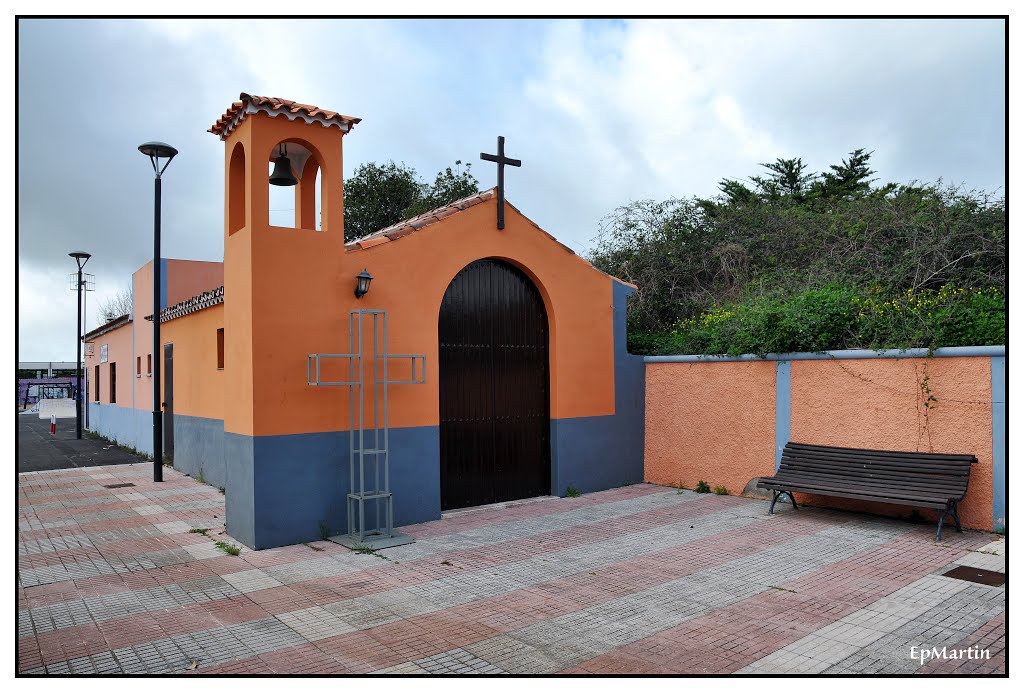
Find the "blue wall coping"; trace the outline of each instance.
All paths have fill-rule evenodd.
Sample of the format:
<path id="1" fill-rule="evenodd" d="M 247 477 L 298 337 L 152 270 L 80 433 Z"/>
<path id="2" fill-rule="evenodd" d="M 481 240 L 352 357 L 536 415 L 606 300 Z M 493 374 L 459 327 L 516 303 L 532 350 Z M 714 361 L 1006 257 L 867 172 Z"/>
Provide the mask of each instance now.
<path id="1" fill-rule="evenodd" d="M 877 359 L 884 358 L 894 359 L 932 357 L 1005 357 L 1006 345 L 982 346 L 944 347 L 933 351 L 923 348 L 881 350 L 877 351 L 864 349 L 836 350 L 821 352 L 799 352 L 779 354 L 768 354 L 761 356 L 754 354 L 747 354 L 735 356 L 723 355 L 682 355 L 644 356 L 644 363 L 682 363 L 707 362 L 823 360 Z"/>

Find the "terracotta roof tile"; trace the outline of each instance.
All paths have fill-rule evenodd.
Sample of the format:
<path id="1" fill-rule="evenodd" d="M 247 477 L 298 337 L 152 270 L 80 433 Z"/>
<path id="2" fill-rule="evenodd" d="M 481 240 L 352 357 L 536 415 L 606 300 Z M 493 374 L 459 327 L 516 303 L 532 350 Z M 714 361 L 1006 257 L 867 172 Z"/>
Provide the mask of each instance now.
<path id="1" fill-rule="evenodd" d="M 430 226 L 459 212 L 495 198 L 497 189 L 490 189 L 451 203 L 443 207 L 429 211 L 358 239 L 348 242 L 345 247 L 350 251 L 366 249 L 403 238 Z M 562 243 L 527 217 L 506 199 L 506 204 L 513 209 L 536 229 L 553 241 L 567 252 L 574 256 L 576 261 L 583 263 L 592 269 L 623 284 L 636 288 L 636 286 L 603 272 L 568 246 Z"/>
<path id="2" fill-rule="evenodd" d="M 319 122 L 325 127 L 337 126 L 344 132 L 349 131 L 353 125 L 359 123 L 361 119 L 344 115 L 315 106 L 278 98 L 259 96 L 241 93 L 238 101 L 235 101 L 208 131 L 225 139 L 249 113 L 264 112 L 271 116 L 284 115 L 290 119 L 301 118 L 308 123 Z"/>
<path id="3" fill-rule="evenodd" d="M 160 311 L 160 322 L 163 323 L 204 309 L 224 302 L 224 287 L 222 286 L 192 297 Z M 152 321 L 152 314 L 145 316 L 145 320 Z"/>
<path id="4" fill-rule="evenodd" d="M 82 342 L 88 342 L 102 335 L 126 324 L 131 321 L 131 314 L 126 314 L 115 318 L 87 333 L 82 338 Z"/>
<path id="5" fill-rule="evenodd" d="M 367 235 L 346 244 L 349 250 L 365 249 L 389 240 L 396 240 L 412 233 L 423 229 L 449 216 L 492 199 L 497 194 L 493 188 L 475 194 L 434 210 L 429 211 Z"/>
<path id="6" fill-rule="evenodd" d="M 412 233 L 413 233 L 414 229 L 410 227 L 404 227 L 395 231 L 391 231 L 385 234 L 388 239 L 392 240 L 396 240 Z"/>
<path id="7" fill-rule="evenodd" d="M 365 249 L 377 245 L 388 242 L 391 240 L 386 234 L 381 236 L 375 236 L 362 239 L 357 242 L 360 247 Z"/>

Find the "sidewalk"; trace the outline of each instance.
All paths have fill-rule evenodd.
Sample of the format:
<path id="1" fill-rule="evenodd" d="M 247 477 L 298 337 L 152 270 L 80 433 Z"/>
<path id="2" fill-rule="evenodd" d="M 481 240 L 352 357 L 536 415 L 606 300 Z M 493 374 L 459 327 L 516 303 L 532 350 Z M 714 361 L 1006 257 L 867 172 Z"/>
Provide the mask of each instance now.
<path id="1" fill-rule="evenodd" d="M 224 531 L 224 495 L 168 468 L 161 484 L 153 483 L 148 463 L 19 474 L 18 669 L 20 673 L 328 674 L 353 673 L 1001 673 L 1005 671 L 1005 590 L 941 575 L 958 564 L 1004 571 L 1003 541 L 987 533 L 948 531 L 942 544 L 934 544 L 934 527 L 809 507 L 768 515 L 766 502 L 640 484 L 599 493 L 451 515 L 442 520 L 404 528 L 417 542 L 367 555 L 324 541 L 231 556 L 215 543 L 238 546 Z M 941 647 L 988 649 L 988 659 L 921 659 L 912 652 Z"/>

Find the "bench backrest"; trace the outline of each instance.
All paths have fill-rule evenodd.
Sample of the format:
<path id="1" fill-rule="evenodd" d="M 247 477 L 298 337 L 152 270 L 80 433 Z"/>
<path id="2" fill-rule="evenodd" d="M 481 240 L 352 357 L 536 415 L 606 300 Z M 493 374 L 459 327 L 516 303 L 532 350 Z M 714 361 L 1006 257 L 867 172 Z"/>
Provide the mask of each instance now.
<path id="1" fill-rule="evenodd" d="M 822 446 L 791 442 L 785 446 L 779 470 L 780 475 L 796 474 L 826 481 L 870 484 L 879 487 L 891 486 L 895 489 L 921 491 L 959 500 L 966 494 L 971 465 L 977 462 L 975 455 L 888 451 Z"/>

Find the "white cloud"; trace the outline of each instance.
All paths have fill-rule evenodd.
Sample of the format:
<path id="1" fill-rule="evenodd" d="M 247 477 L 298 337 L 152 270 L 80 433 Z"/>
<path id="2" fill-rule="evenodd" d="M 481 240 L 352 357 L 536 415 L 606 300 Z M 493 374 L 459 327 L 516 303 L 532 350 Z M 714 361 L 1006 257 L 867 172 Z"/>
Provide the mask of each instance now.
<path id="1" fill-rule="evenodd" d="M 148 139 L 164 139 L 181 150 L 164 182 L 164 256 L 219 260 L 223 251 L 223 145 L 204 131 L 242 91 L 305 101 L 365 119 L 344 139 L 346 175 L 364 161 L 404 160 L 427 178 L 456 159 L 470 162 L 483 187 L 495 185 L 494 169 L 476 158 L 505 134 L 508 155 L 523 160 L 523 168 L 506 170 L 509 200 L 578 253 L 586 250 L 603 216 L 630 199 L 715 194 L 718 180 L 753 175 L 762 161 L 801 155 L 813 170 L 822 170 L 858 147 L 874 148 L 879 179 L 932 180 L 940 176 L 991 189 L 1003 180 L 1003 26 L 997 22 L 680 20 L 606 21 L 155 20 L 64 22 L 40 21 L 23 25 L 20 44 L 19 267 L 23 273 L 19 343 L 26 354 L 52 351 L 65 359 L 67 324 L 75 315 L 69 291 L 61 294 L 62 303 L 47 302 L 48 282 L 66 282 L 66 253 L 75 245 L 91 251 L 99 291 L 111 294 L 151 257 L 152 183 L 136 145 Z"/>

